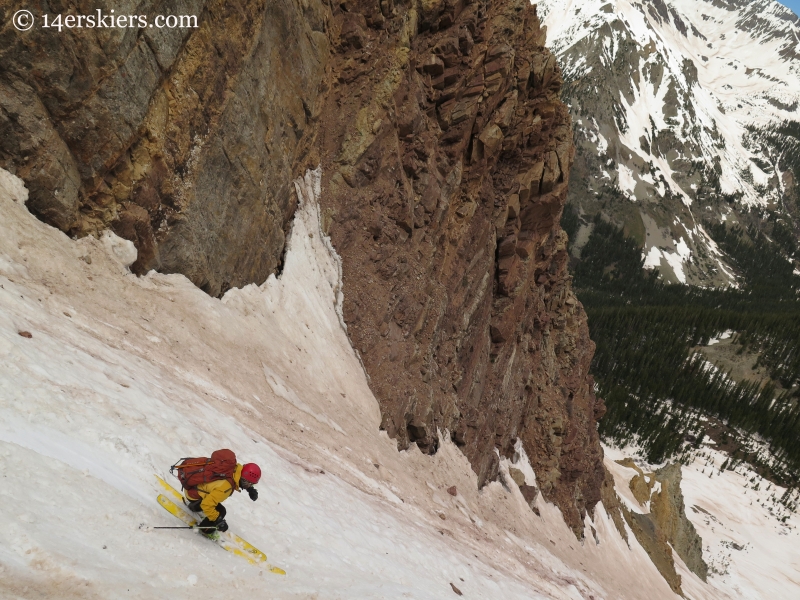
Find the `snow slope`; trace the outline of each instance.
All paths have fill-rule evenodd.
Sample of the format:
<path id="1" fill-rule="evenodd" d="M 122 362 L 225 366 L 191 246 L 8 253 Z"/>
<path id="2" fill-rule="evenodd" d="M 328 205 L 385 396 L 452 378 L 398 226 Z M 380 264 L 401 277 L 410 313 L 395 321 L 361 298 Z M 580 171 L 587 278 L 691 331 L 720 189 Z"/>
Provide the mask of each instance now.
<path id="1" fill-rule="evenodd" d="M 708 585 L 704 585 L 692 575 L 675 553 L 676 566 L 684 582 L 683 588 L 688 598 L 705 599 L 720 593 L 732 598 L 754 600 L 777 600 L 797 597 L 800 586 L 800 517 L 783 509 L 774 499 L 780 499 L 786 490 L 764 480 L 743 464 L 732 470 L 720 471 L 728 456 L 705 445 L 689 464 L 682 468 L 682 489 L 688 517 L 703 540 L 703 557 L 709 566 Z M 613 462 L 628 456 L 636 456 L 636 447 L 620 449 L 605 447 L 606 465 L 615 477 L 616 486 L 629 508 L 638 512 L 644 512 L 629 491 L 629 483 L 636 471 Z M 657 467 L 636 459 L 637 464 L 646 472 L 652 472 Z"/>
<path id="2" fill-rule="evenodd" d="M 379 409 L 336 311 L 341 295 L 337 257 L 320 232 L 317 204 L 319 172 L 312 172 L 296 183 L 300 201 L 282 275 L 263 284 L 229 291 L 221 301 L 207 296 L 181 276 L 151 273 L 139 279 L 126 268 L 136 257 L 130 244 L 112 235 L 75 241 L 34 219 L 23 206 L 27 194 L 19 180 L 0 169 L 0 463 L 3 524 L 0 528 L 0 598 L 218 598 L 231 595 L 250 598 L 454 598 L 453 584 L 467 598 L 674 598 L 635 539 L 629 550 L 600 505 L 595 516 L 596 537 L 577 542 L 555 507 L 536 499 L 542 517 L 534 515 L 508 474 L 479 492 L 468 462 L 444 435 L 439 452 L 431 458 L 414 449 L 401 453 L 379 428 Z M 240 494 L 227 501 L 229 526 L 268 554 L 270 562 L 286 569 L 286 578 L 264 572 L 188 531 L 151 529 L 179 523 L 154 502 L 159 489 L 152 477 L 183 456 L 205 455 L 219 447 L 231 447 L 242 460 L 259 462 L 264 472 L 257 503 Z M 516 466 L 534 478 L 523 456 Z"/>

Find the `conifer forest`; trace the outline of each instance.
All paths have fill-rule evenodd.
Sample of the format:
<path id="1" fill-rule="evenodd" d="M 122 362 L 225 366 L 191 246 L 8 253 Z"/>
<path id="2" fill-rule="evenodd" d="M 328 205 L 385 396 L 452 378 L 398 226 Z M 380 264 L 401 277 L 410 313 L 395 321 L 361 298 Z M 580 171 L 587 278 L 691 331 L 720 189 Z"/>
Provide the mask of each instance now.
<path id="1" fill-rule="evenodd" d="M 608 409 L 599 426 L 604 439 L 620 444 L 635 440 L 644 448 L 648 461 L 658 463 L 698 447 L 714 422 L 723 444 L 733 441 L 731 463 L 745 460 L 784 485 L 797 487 L 800 469 L 800 307 L 797 298 L 800 282 L 790 259 L 797 251 L 795 236 L 779 216 L 772 216 L 769 236 L 756 228 L 705 223 L 705 228 L 738 272 L 741 284 L 738 288 L 708 289 L 662 282 L 656 270 L 645 270 L 643 253 L 635 241 L 613 225 L 597 217 L 579 260 L 573 260 L 574 287 L 588 314 L 591 336 L 597 345 L 592 370 Z M 757 356 L 751 377 L 732 377 L 730 371 L 708 359 L 699 349 L 728 331 L 737 354 Z M 572 239 L 579 224 L 578 214 L 568 206 L 561 223 Z M 762 441 L 761 452 L 741 441 L 749 438 Z"/>

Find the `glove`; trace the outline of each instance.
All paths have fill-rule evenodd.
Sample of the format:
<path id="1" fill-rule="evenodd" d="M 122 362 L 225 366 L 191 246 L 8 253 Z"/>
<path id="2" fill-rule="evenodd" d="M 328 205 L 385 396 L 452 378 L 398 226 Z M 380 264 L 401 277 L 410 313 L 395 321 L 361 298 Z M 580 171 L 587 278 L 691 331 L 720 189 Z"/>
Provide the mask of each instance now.
<path id="1" fill-rule="evenodd" d="M 246 489 L 249 496 L 252 501 L 256 501 L 258 497 L 258 490 L 253 487 L 251 487 Z"/>
<path id="2" fill-rule="evenodd" d="M 220 517 L 215 521 L 211 521 L 206 516 L 196 527 L 203 533 L 207 535 L 212 534 L 215 530 L 220 532 L 224 532 L 228 530 L 228 525 L 224 519 Z"/>
<path id="3" fill-rule="evenodd" d="M 217 524 L 206 517 L 196 526 L 204 535 L 208 535 L 213 533 Z"/>

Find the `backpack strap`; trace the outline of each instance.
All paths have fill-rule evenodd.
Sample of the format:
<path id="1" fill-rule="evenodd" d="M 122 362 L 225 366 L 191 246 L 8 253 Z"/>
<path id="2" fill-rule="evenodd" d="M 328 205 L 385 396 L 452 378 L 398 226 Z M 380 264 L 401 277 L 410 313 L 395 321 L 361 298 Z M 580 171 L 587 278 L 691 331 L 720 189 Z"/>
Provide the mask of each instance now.
<path id="1" fill-rule="evenodd" d="M 170 467 L 170 473 L 180 481 L 182 489 L 188 490 L 189 489 L 195 490 L 198 486 L 186 486 L 185 481 L 191 474 L 187 475 L 186 473 L 181 471 L 182 469 L 195 468 L 202 470 L 213 461 L 209 459 L 201 460 L 193 459 L 189 457 L 182 458 Z M 192 462 L 186 462 L 184 461 L 194 461 Z"/>
<path id="2" fill-rule="evenodd" d="M 233 473 L 229 475 L 225 473 L 212 473 L 213 477 L 215 478 L 210 481 L 217 481 L 222 480 L 226 481 L 231 485 L 232 491 L 237 491 L 238 487 L 236 484 Z"/>
<path id="3" fill-rule="evenodd" d="M 182 458 L 170 467 L 170 473 L 175 475 L 174 471 L 191 467 L 198 467 L 207 465 L 213 462 L 209 459 L 198 462 L 184 463 L 184 461 L 191 460 L 197 460 L 187 457 Z"/>

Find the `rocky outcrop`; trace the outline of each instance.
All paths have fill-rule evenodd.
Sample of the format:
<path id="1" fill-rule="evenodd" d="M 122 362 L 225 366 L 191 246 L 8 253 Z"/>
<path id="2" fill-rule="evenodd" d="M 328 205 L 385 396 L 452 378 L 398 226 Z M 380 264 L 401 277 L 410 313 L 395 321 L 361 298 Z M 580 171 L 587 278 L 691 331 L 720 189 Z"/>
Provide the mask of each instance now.
<path id="1" fill-rule="evenodd" d="M 707 579 L 708 567 L 702 556 L 702 540 L 692 524 L 687 517 L 682 492 L 680 486 L 682 477 L 680 463 L 675 463 L 666 466 L 656 472 L 655 476 L 657 481 L 661 483 L 661 490 L 651 495 L 650 508 L 652 518 L 674 549 L 690 570 L 704 581 Z"/>
<path id="2" fill-rule="evenodd" d="M 72 28 L 57 32 L 37 26 L 24 33 L 13 29 L 10 16 L 18 7 L 4 7 L 0 35 L 0 165 L 24 179 L 31 192 L 29 208 L 43 220 L 71 234 L 82 235 L 109 228 L 135 243 L 140 255 L 133 269 L 140 273 L 150 269 L 182 273 L 213 296 L 231 287 L 262 281 L 279 266 L 284 244 L 284 229 L 294 210 L 290 186 L 299 141 L 309 122 L 330 49 L 325 29 L 329 14 L 323 3 L 313 0 L 189 1 L 176 4 L 147 0 L 138 4 L 135 13 L 148 16 L 179 14 L 197 16 L 197 28 Z M 117 3 L 93 2 L 91 10 L 110 15 Z"/>
<path id="3" fill-rule="evenodd" d="M 617 497 L 612 488 L 604 488 L 603 501 L 613 518 L 618 512 L 622 515 L 636 538 L 675 593 L 682 595 L 682 580 L 675 567 L 673 552 L 677 553 L 691 571 L 706 582 L 708 568 L 702 557 L 702 540 L 687 517 L 681 487 L 681 463 L 668 464 L 654 473 L 645 473 L 630 457 L 615 462 L 638 472 L 630 481 L 629 486 L 641 508 L 650 512 L 639 513 L 620 505 Z"/>
<path id="4" fill-rule="evenodd" d="M 652 519 L 650 515 L 637 513 L 624 509 L 623 514 L 636 539 L 646 552 L 662 576 L 676 594 L 683 595 L 682 586 L 682 579 L 676 570 L 671 547 L 663 532 Z"/>
<path id="5" fill-rule="evenodd" d="M 632 478 L 629 486 L 636 500 L 641 504 L 646 503 L 650 498 L 650 493 L 652 486 L 653 480 L 648 481 L 643 474 L 638 474 Z"/>
<path id="6" fill-rule="evenodd" d="M 651 492 L 655 483 L 655 476 L 651 473 L 645 474 L 631 458 L 627 457 L 623 459 L 615 461 L 619 464 L 628 468 L 634 469 L 637 473 L 629 482 L 629 488 L 637 502 L 643 506 L 650 500 Z"/>
<path id="7" fill-rule="evenodd" d="M 469 458 L 482 485 L 498 476 L 498 454 L 511 456 L 517 437 L 522 440 L 545 498 L 558 503 L 575 532 L 581 532 L 583 515 L 597 503 L 605 476 L 595 424 L 605 407 L 595 396 L 588 370 L 593 352 L 582 307 L 570 289 L 565 235 L 559 226 L 573 155 L 569 115 L 559 99 L 561 76 L 533 6 L 523 0 L 478 1 L 430 0 L 408 4 L 349 0 L 334 6 L 335 52 L 330 65 L 331 81 L 307 166 L 322 161 L 324 225 L 343 260 L 344 312 L 350 337 L 360 353 L 383 413 L 383 426 L 403 449 L 414 442 L 423 452 L 436 452 L 440 433 L 447 433 Z"/>

